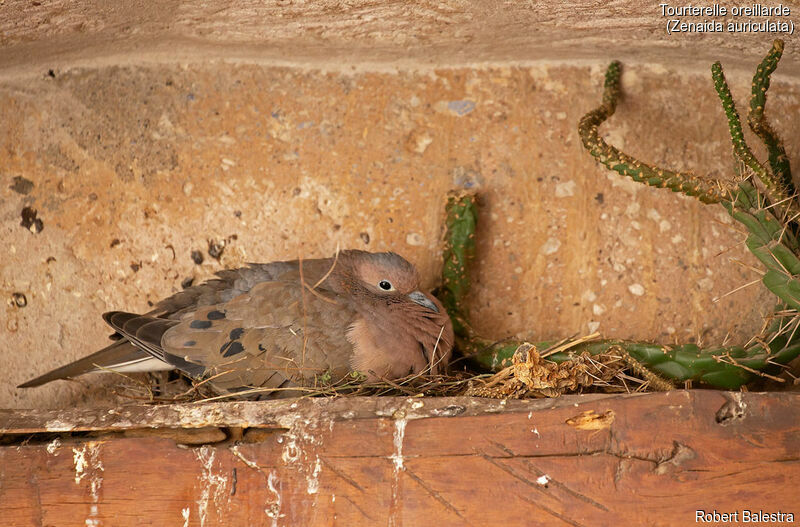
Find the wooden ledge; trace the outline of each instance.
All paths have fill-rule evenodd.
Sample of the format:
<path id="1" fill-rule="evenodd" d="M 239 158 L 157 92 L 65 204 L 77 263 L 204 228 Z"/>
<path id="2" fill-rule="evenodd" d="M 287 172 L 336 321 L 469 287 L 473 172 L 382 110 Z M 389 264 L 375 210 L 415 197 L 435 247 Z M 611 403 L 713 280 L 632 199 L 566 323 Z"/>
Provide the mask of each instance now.
<path id="1" fill-rule="evenodd" d="M 753 394 L 695 390 L 639 395 L 590 395 L 528 401 L 504 401 L 470 398 L 350 398 L 193 404 L 56 411 L 0 411 L 0 516 L 7 525 L 408 525 L 683 525 L 695 523 L 697 511 L 734 513 L 741 523 L 743 511 L 784 514 L 800 519 L 796 488 L 800 475 L 800 393 Z"/>

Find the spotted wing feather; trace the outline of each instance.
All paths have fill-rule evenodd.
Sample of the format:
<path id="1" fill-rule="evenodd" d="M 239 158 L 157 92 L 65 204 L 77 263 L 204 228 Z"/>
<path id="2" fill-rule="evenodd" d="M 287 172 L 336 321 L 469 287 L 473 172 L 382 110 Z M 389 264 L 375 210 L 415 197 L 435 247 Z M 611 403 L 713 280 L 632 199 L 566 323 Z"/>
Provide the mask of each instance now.
<path id="1" fill-rule="evenodd" d="M 332 379 L 344 377 L 351 370 L 352 345 L 347 339 L 343 330 L 355 321 L 357 314 L 345 299 L 323 289 L 316 290 L 315 294 L 301 289 L 299 279 L 257 283 L 247 294 L 240 295 L 227 302 L 204 307 L 184 316 L 180 322 L 166 332 L 162 341 L 167 357 L 174 356 L 206 367 L 205 376 L 215 388 L 221 391 L 237 391 L 244 387 L 275 389 L 307 384 L 317 375 L 330 372 Z M 331 303 L 336 303 L 336 309 L 331 309 Z"/>

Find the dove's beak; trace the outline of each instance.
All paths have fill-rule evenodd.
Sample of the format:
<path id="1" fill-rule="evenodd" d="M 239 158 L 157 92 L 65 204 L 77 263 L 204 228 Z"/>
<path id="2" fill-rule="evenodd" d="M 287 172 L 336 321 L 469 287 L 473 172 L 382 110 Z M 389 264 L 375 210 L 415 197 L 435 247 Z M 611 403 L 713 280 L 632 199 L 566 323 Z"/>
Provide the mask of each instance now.
<path id="1" fill-rule="evenodd" d="M 423 293 L 420 291 L 414 291 L 407 296 L 414 302 L 428 309 L 437 313 L 439 312 L 439 308 Z"/>

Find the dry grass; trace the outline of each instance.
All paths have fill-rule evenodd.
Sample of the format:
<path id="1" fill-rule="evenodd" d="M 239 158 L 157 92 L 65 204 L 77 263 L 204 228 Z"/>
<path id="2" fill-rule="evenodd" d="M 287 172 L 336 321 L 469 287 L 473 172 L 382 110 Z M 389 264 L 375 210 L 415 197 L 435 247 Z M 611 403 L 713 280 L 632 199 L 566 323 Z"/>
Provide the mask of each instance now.
<path id="1" fill-rule="evenodd" d="M 608 352 L 593 356 L 585 352 L 568 361 L 557 363 L 547 359 L 551 354 L 566 351 L 578 344 L 597 337 L 591 336 L 562 341 L 540 352 L 533 344 L 524 343 L 517 348 L 510 365 L 495 374 L 482 374 L 464 370 L 437 375 L 417 374 L 400 379 L 366 383 L 356 376 L 334 384 L 315 378 L 316 384 L 279 389 L 255 388 L 238 392 L 220 394 L 212 391 L 207 382 L 191 383 L 184 377 L 173 374 L 149 374 L 150 384 L 131 376 L 116 372 L 123 380 L 115 392 L 120 397 L 137 401 L 159 404 L 245 399 L 266 399 L 290 396 L 309 397 L 390 396 L 471 396 L 495 398 L 530 398 L 553 397 L 568 393 L 604 392 L 611 393 L 628 393 L 671 389 L 673 385 L 646 369 L 621 348 L 613 347 Z"/>

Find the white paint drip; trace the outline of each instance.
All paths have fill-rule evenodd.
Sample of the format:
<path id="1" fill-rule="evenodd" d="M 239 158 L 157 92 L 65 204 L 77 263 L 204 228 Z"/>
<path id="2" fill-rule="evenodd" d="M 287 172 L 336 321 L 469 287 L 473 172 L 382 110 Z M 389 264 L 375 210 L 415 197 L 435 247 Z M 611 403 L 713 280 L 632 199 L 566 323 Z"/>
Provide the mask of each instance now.
<path id="1" fill-rule="evenodd" d="M 208 509 L 209 503 L 213 501 L 214 506 L 217 510 L 217 515 L 220 516 L 219 511 L 220 502 L 225 498 L 230 499 L 230 494 L 227 489 L 228 485 L 228 477 L 213 473 L 213 466 L 215 461 L 216 449 L 205 445 L 195 451 L 196 455 L 202 466 L 202 473 L 199 477 L 202 489 L 200 497 L 196 502 L 198 506 L 198 512 L 201 527 L 204 527 L 208 514 Z"/>
<path id="2" fill-rule="evenodd" d="M 547 475 L 546 474 L 541 476 L 536 479 L 536 483 L 542 486 L 546 486 L 549 482 L 551 478 Z"/>
<path id="3" fill-rule="evenodd" d="M 99 519 L 96 518 L 98 513 L 98 506 L 93 503 L 90 507 L 90 517 L 85 520 L 85 527 L 99 527 L 100 523 Z"/>
<path id="4" fill-rule="evenodd" d="M 732 395 L 733 401 L 737 404 L 739 412 L 743 415 L 746 413 L 747 408 L 747 404 L 744 399 L 742 392 L 734 392 Z"/>
<path id="5" fill-rule="evenodd" d="M 279 518 L 286 516 L 281 513 L 282 499 L 281 495 L 275 483 L 279 483 L 276 472 L 271 471 L 268 476 L 267 481 L 268 488 L 275 495 L 275 501 L 271 504 L 265 510 L 266 515 L 272 519 L 272 526 L 277 527 Z"/>
<path id="6" fill-rule="evenodd" d="M 541 434 L 539 432 L 537 427 L 535 427 L 530 431 L 534 434 L 539 438 L 541 437 Z"/>
<path id="7" fill-rule="evenodd" d="M 286 442 L 282 452 L 282 459 L 285 464 L 289 464 L 293 463 L 298 460 L 301 456 L 302 451 L 297 445 L 294 437 L 290 437 Z"/>
<path id="8" fill-rule="evenodd" d="M 394 466 L 392 488 L 391 507 L 392 511 L 389 518 L 389 527 L 395 527 L 397 524 L 396 512 L 399 508 L 400 492 L 400 473 L 404 468 L 403 445 L 406 427 L 408 420 L 406 417 L 395 419 L 395 427 L 393 439 L 394 451 L 390 457 Z"/>
<path id="9" fill-rule="evenodd" d="M 319 456 L 312 457 L 313 449 L 310 453 L 307 447 L 312 446 L 318 446 L 322 445 L 321 429 L 326 424 L 329 431 L 333 431 L 333 419 L 327 423 L 315 419 L 311 419 L 302 414 L 288 414 L 282 417 L 279 423 L 289 429 L 284 435 L 278 438 L 278 443 L 283 445 L 281 456 L 283 463 L 292 469 L 305 476 L 307 485 L 307 494 L 312 495 L 318 494 L 320 487 L 319 479 L 322 469 L 322 463 Z M 315 500 L 312 506 L 317 505 Z M 297 402 L 292 404 L 297 407 Z"/>
<path id="10" fill-rule="evenodd" d="M 307 493 L 310 495 L 316 494 L 319 490 L 319 475 L 321 471 L 322 467 L 320 457 L 317 455 L 313 471 L 311 475 L 307 477 Z"/>
<path id="11" fill-rule="evenodd" d="M 89 513 L 89 517 L 84 520 L 87 527 L 99 527 L 100 521 L 98 517 L 99 493 L 103 480 L 102 474 L 104 467 L 100 458 L 100 443 L 91 442 L 84 445 L 81 449 L 73 448 L 73 461 L 75 469 L 75 483 L 80 484 L 85 476 L 89 475 L 89 482 L 91 503 Z M 50 445 L 48 445 L 48 451 L 50 451 Z"/>
<path id="12" fill-rule="evenodd" d="M 59 420 L 56 419 L 45 422 L 45 429 L 49 432 L 66 432 L 71 431 L 76 427 L 72 424 L 63 422 Z"/>
<path id="13" fill-rule="evenodd" d="M 58 450 L 61 446 L 61 442 L 59 438 L 55 438 L 54 440 L 47 444 L 46 451 L 51 455 L 57 456 L 58 454 Z"/>
<path id="14" fill-rule="evenodd" d="M 394 452 L 391 457 L 395 468 L 395 477 L 398 477 L 398 472 L 404 468 L 404 459 L 402 454 L 402 450 L 407 420 L 406 418 L 395 419 L 395 428 L 393 441 L 394 447 Z"/>
<path id="15" fill-rule="evenodd" d="M 73 461 L 75 469 L 75 485 L 79 484 L 85 475 L 86 464 L 85 453 L 85 446 L 84 449 L 80 450 L 73 448 Z"/>
<path id="16" fill-rule="evenodd" d="M 230 449 L 233 454 L 249 467 L 262 473 L 267 481 L 267 487 L 275 496 L 274 502 L 267 500 L 266 507 L 264 510 L 266 515 L 272 519 L 272 525 L 277 526 L 278 519 L 285 516 L 281 512 L 282 498 L 276 484 L 278 480 L 276 473 L 272 471 L 267 475 L 261 466 L 254 461 L 245 457 L 241 452 L 238 446 L 234 445 Z"/>
<path id="17" fill-rule="evenodd" d="M 233 445 L 230 449 L 232 453 L 248 466 L 248 467 L 261 472 L 261 467 L 254 461 L 246 458 L 241 452 L 238 445 Z"/>
<path id="18" fill-rule="evenodd" d="M 183 527 L 188 527 L 189 523 L 190 513 L 190 507 L 187 507 L 182 509 L 182 516 L 184 520 Z"/>

